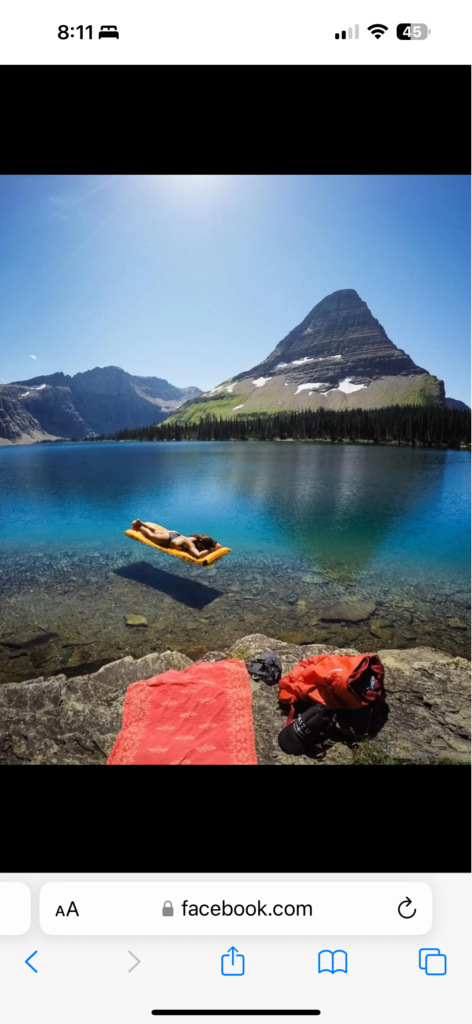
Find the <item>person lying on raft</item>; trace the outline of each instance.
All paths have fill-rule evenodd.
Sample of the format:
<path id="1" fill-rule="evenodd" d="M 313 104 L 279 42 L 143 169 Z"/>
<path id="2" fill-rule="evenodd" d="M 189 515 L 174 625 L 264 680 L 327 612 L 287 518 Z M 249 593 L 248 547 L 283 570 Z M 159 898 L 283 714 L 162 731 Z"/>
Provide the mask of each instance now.
<path id="1" fill-rule="evenodd" d="M 204 557 L 214 551 L 221 548 L 221 545 L 212 539 L 209 535 L 201 534 L 195 534 L 189 537 L 182 535 L 175 531 L 171 531 L 163 530 L 155 524 L 150 522 L 143 523 L 138 519 L 132 522 L 132 529 L 141 533 L 145 538 L 162 547 L 168 547 L 176 550 L 181 549 L 187 552 L 197 559 Z"/>

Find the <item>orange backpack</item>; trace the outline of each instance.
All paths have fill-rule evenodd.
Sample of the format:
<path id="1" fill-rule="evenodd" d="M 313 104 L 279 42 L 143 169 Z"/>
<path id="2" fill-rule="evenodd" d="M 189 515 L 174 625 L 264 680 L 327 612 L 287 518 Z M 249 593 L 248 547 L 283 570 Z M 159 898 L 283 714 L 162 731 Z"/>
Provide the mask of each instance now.
<path id="1" fill-rule="evenodd" d="M 383 686 L 384 668 L 377 654 L 353 655 L 322 654 L 299 662 L 290 672 L 281 679 L 279 686 L 279 701 L 293 705 L 298 701 L 307 703 L 315 702 L 331 709 L 354 710 L 371 706 L 379 700 L 385 700 L 385 694 Z"/>

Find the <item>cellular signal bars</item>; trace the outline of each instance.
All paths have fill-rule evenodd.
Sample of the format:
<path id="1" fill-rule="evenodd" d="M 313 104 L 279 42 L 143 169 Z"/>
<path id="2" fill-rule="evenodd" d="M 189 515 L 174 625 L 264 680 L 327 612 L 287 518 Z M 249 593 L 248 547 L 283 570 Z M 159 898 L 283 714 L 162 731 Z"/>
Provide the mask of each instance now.
<path id="1" fill-rule="evenodd" d="M 342 31 L 341 33 L 335 33 L 335 39 L 339 40 L 340 39 L 347 39 L 345 38 L 352 39 L 353 37 L 353 29 L 349 28 L 347 31 L 347 37 L 346 35 L 346 31 Z M 354 25 L 354 38 L 359 40 L 359 25 Z"/>

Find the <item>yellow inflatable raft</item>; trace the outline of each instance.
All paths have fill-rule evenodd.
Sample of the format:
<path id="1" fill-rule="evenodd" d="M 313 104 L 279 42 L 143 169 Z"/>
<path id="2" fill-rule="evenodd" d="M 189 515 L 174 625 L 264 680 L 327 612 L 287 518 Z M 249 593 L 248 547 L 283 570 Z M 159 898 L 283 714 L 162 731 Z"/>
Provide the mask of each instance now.
<path id="1" fill-rule="evenodd" d="M 177 550 L 172 548 L 162 547 L 147 539 L 138 531 L 130 529 L 124 532 L 127 536 L 153 548 L 162 552 L 188 561 L 196 565 L 201 565 L 206 566 L 211 564 L 221 557 L 230 552 L 230 548 L 219 548 L 203 558 L 197 559 L 185 551 Z M 167 528 L 158 526 L 158 528 L 163 530 Z"/>

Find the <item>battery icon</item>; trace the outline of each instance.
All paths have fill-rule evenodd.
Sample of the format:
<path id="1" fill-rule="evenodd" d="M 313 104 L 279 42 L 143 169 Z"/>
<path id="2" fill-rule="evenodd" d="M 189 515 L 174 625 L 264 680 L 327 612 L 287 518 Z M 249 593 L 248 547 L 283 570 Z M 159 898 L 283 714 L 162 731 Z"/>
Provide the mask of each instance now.
<path id="1" fill-rule="evenodd" d="M 405 23 L 397 25 L 397 38 L 403 40 L 413 40 L 426 39 L 431 32 L 427 25 L 423 23 L 409 24 Z"/>

